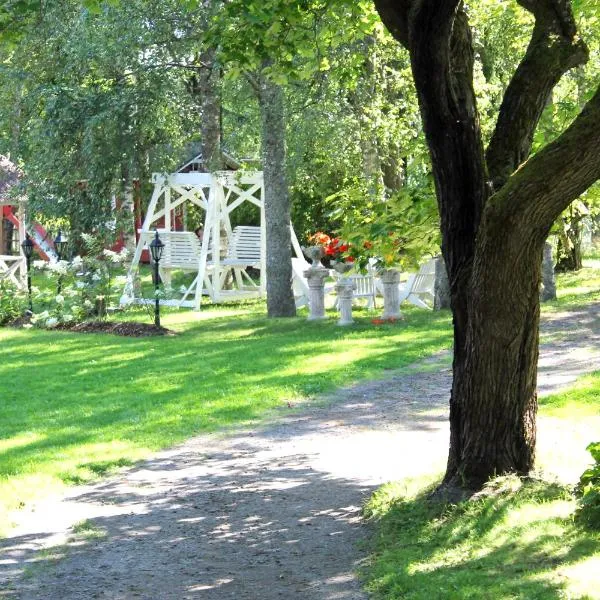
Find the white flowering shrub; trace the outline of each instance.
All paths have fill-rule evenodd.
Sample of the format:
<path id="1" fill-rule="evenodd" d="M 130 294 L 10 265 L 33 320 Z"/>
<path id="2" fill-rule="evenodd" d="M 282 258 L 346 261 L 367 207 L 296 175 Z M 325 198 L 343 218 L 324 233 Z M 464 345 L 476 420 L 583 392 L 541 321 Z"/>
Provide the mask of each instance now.
<path id="1" fill-rule="evenodd" d="M 33 315 L 32 321 L 39 327 L 52 328 L 64 323 L 80 322 L 89 319 L 103 319 L 117 297 L 117 285 L 121 285 L 121 278 L 116 276 L 129 256 L 125 248 L 119 252 L 102 248 L 101 242 L 91 235 L 83 234 L 83 240 L 86 252 L 84 256 L 77 256 L 70 261 L 63 260 L 53 263 L 47 263 L 43 261 L 34 261 L 34 267 L 44 271 L 51 281 L 46 290 L 35 295 L 34 302 L 34 310 L 38 307 L 45 309 Z"/>
<path id="2" fill-rule="evenodd" d="M 17 289 L 11 282 L 4 280 L 0 280 L 0 325 L 3 325 L 23 315 L 27 307 L 27 299 L 25 294 Z"/>

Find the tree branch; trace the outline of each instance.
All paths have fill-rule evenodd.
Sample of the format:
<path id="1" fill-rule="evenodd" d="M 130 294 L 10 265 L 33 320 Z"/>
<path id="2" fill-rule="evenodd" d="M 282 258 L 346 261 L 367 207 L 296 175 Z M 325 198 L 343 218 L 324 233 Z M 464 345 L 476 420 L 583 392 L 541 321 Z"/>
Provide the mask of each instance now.
<path id="1" fill-rule="evenodd" d="M 383 23 L 396 40 L 407 49 L 409 44 L 409 13 L 415 0 L 374 0 L 375 7 Z"/>
<path id="2" fill-rule="evenodd" d="M 600 86 L 595 94 L 572 124 L 559 137 L 530 159 L 511 176 L 501 191 L 492 197 L 488 203 L 491 212 L 511 223 L 523 223 L 527 227 L 533 226 L 534 230 L 523 232 L 524 235 L 536 236 L 543 241 L 555 220 L 568 205 L 600 178 L 600 97 Z"/>
<path id="3" fill-rule="evenodd" d="M 554 87 L 566 71 L 585 62 L 588 57 L 587 47 L 577 36 L 570 0 L 518 0 L 520 5 L 535 15 L 535 25 L 530 44 L 505 93 L 494 132 L 486 153 L 486 158 L 489 175 L 495 190 L 500 189 L 510 176 L 529 155 L 535 130 Z"/>

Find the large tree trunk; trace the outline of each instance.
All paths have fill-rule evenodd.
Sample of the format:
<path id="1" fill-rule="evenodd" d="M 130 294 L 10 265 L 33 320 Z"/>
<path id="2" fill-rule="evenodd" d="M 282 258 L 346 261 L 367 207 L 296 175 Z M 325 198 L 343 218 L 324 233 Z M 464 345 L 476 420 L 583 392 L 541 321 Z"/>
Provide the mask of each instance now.
<path id="1" fill-rule="evenodd" d="M 286 174 L 284 94 L 282 88 L 265 77 L 261 77 L 258 91 L 262 129 L 262 150 L 265 196 L 267 290 L 267 309 L 269 317 L 288 317 L 297 315 L 292 288 L 290 215 L 291 209 Z"/>
<path id="2" fill-rule="evenodd" d="M 470 28 L 460 0 L 375 0 L 379 13 L 391 32 L 410 52 L 412 67 L 431 158 L 441 219 L 442 249 L 450 280 L 454 329 L 453 383 L 450 404 L 451 435 L 448 463 L 443 488 L 447 491 L 478 489 L 492 475 L 508 472 L 527 473 L 533 465 L 535 450 L 536 379 L 537 375 L 540 268 L 543 244 L 553 221 L 569 203 L 600 177 L 600 157 L 595 150 L 600 142 L 600 91 L 570 128 L 551 145 L 526 162 L 537 123 L 554 85 L 565 71 L 587 59 L 586 47 L 577 38 L 569 0 L 520 0 L 521 5 L 535 14 L 536 24 L 529 48 L 507 89 L 490 145 L 484 154 L 472 82 L 473 56 Z"/>

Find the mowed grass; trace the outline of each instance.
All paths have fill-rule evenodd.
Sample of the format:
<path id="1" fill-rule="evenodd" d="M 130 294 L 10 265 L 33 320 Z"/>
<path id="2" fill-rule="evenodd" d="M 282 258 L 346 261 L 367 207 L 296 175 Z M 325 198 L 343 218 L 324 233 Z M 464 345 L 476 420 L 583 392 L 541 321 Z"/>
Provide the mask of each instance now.
<path id="1" fill-rule="evenodd" d="M 571 487 L 544 480 L 520 480 L 515 477 L 502 477 L 492 481 L 480 497 L 453 506 L 431 501 L 428 496 L 439 479 L 439 473 L 419 479 L 392 483 L 382 487 L 372 496 L 365 508 L 365 515 L 373 521 L 375 530 L 371 540 L 371 561 L 364 573 L 367 589 L 379 600 L 440 598 L 455 600 L 488 598 L 496 600 L 533 599 L 600 599 L 600 533 L 583 529 L 573 519 L 577 501 Z M 568 425 L 600 416 L 600 372 L 579 379 L 569 390 L 540 399 L 540 416 L 562 419 Z M 563 452 L 570 450 L 568 440 L 563 440 Z M 544 463 L 553 458 L 542 456 L 540 462 Z"/>
<path id="2" fill-rule="evenodd" d="M 557 282 L 557 300 L 548 302 L 543 304 L 543 310 L 547 312 L 551 312 L 568 308 L 572 309 L 576 307 L 600 300 L 600 259 L 596 258 L 588 258 L 583 261 L 584 268 L 578 271 L 558 274 L 556 278 Z"/>
<path id="3" fill-rule="evenodd" d="M 359 314 L 356 324 L 349 328 L 337 327 L 334 318 L 318 323 L 307 322 L 305 315 L 290 319 L 266 319 L 264 304 L 212 307 L 198 314 L 186 310 L 164 314 L 163 324 L 178 332 L 174 337 L 126 338 L 101 334 L 78 334 L 62 331 L 0 329 L 0 527 L 8 525 L 7 512 L 43 495 L 58 491 L 64 484 L 85 482 L 197 434 L 253 422 L 279 406 L 286 411 L 288 402 L 300 402 L 362 378 L 380 376 L 385 370 L 398 368 L 449 347 L 451 340 L 450 315 L 408 309 L 406 321 L 375 327 L 367 310 Z M 128 315 L 128 319 L 149 320 L 145 311 Z"/>
<path id="4" fill-rule="evenodd" d="M 431 479 L 385 485 L 371 499 L 365 510 L 367 516 L 376 522 L 372 545 L 372 561 L 365 574 L 366 587 L 376 599 L 419 599 L 478 600 L 483 598 L 496 600 L 569 599 L 600 598 L 600 534 L 581 529 L 573 521 L 575 501 L 570 491 L 561 485 L 533 480 L 524 482 L 515 477 L 504 477 L 491 482 L 480 498 L 453 505 L 432 502 L 427 495 L 432 490 Z"/>
<path id="5" fill-rule="evenodd" d="M 539 411 L 540 415 L 559 418 L 571 421 L 585 420 L 591 417 L 600 417 L 600 371 L 596 371 L 578 379 L 573 385 L 562 391 L 539 399 Z M 600 440 L 600 430 L 598 436 Z"/>
<path id="6" fill-rule="evenodd" d="M 373 533 L 369 544 L 371 556 L 363 575 L 366 586 L 375 599 L 429 600 L 435 598 L 451 600 L 580 599 L 600 599 L 600 533 L 583 529 L 573 520 L 576 502 L 572 487 L 542 480 L 522 481 L 515 477 L 498 478 L 476 499 L 452 505 L 431 501 L 428 496 L 440 479 L 441 474 L 428 474 L 419 479 L 391 483 L 380 488 L 365 505 L 365 515 L 373 522 Z M 576 436 L 571 439 L 560 438 L 539 457 L 538 463 L 547 468 L 580 465 L 580 456 L 588 442 L 600 440 L 600 371 L 579 378 L 569 389 L 539 399 L 540 417 L 564 424 L 564 436 Z M 550 312 L 572 308 L 600 299 L 600 263 L 586 261 L 586 268 L 577 273 L 559 276 L 559 300 L 544 305 L 543 310 Z M 569 463 L 570 452 L 577 452 L 577 459 Z M 574 480 L 584 468 L 578 466 Z M 586 452 L 585 459 L 592 460 Z"/>

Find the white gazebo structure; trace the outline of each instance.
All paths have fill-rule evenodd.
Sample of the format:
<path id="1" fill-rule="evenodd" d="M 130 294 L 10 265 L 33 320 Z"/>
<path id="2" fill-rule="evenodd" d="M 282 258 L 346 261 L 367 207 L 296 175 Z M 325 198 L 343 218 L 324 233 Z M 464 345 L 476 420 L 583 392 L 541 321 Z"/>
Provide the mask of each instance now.
<path id="1" fill-rule="evenodd" d="M 162 259 L 159 264 L 161 277 L 166 287 L 170 287 L 172 271 L 179 270 L 193 272 L 193 283 L 181 290 L 181 298 L 160 301 L 164 304 L 200 310 L 203 295 L 208 295 L 215 304 L 227 300 L 263 296 L 266 292 L 266 240 L 264 206 L 264 184 L 262 171 L 220 171 L 212 173 L 195 172 L 153 175 L 154 189 L 141 230 L 120 304 L 155 302 L 141 298 L 136 278 L 142 253 L 157 231 L 165 246 Z M 204 225 L 201 235 L 187 231 L 175 231 L 178 225 L 174 210 L 181 210 L 187 202 L 204 211 Z M 232 226 L 231 213 L 246 202 L 256 206 L 260 214 L 260 226 Z M 297 256 L 302 256 L 302 251 L 290 223 L 293 250 Z M 251 267 L 260 270 L 260 279 L 256 282 L 247 271 Z"/>

